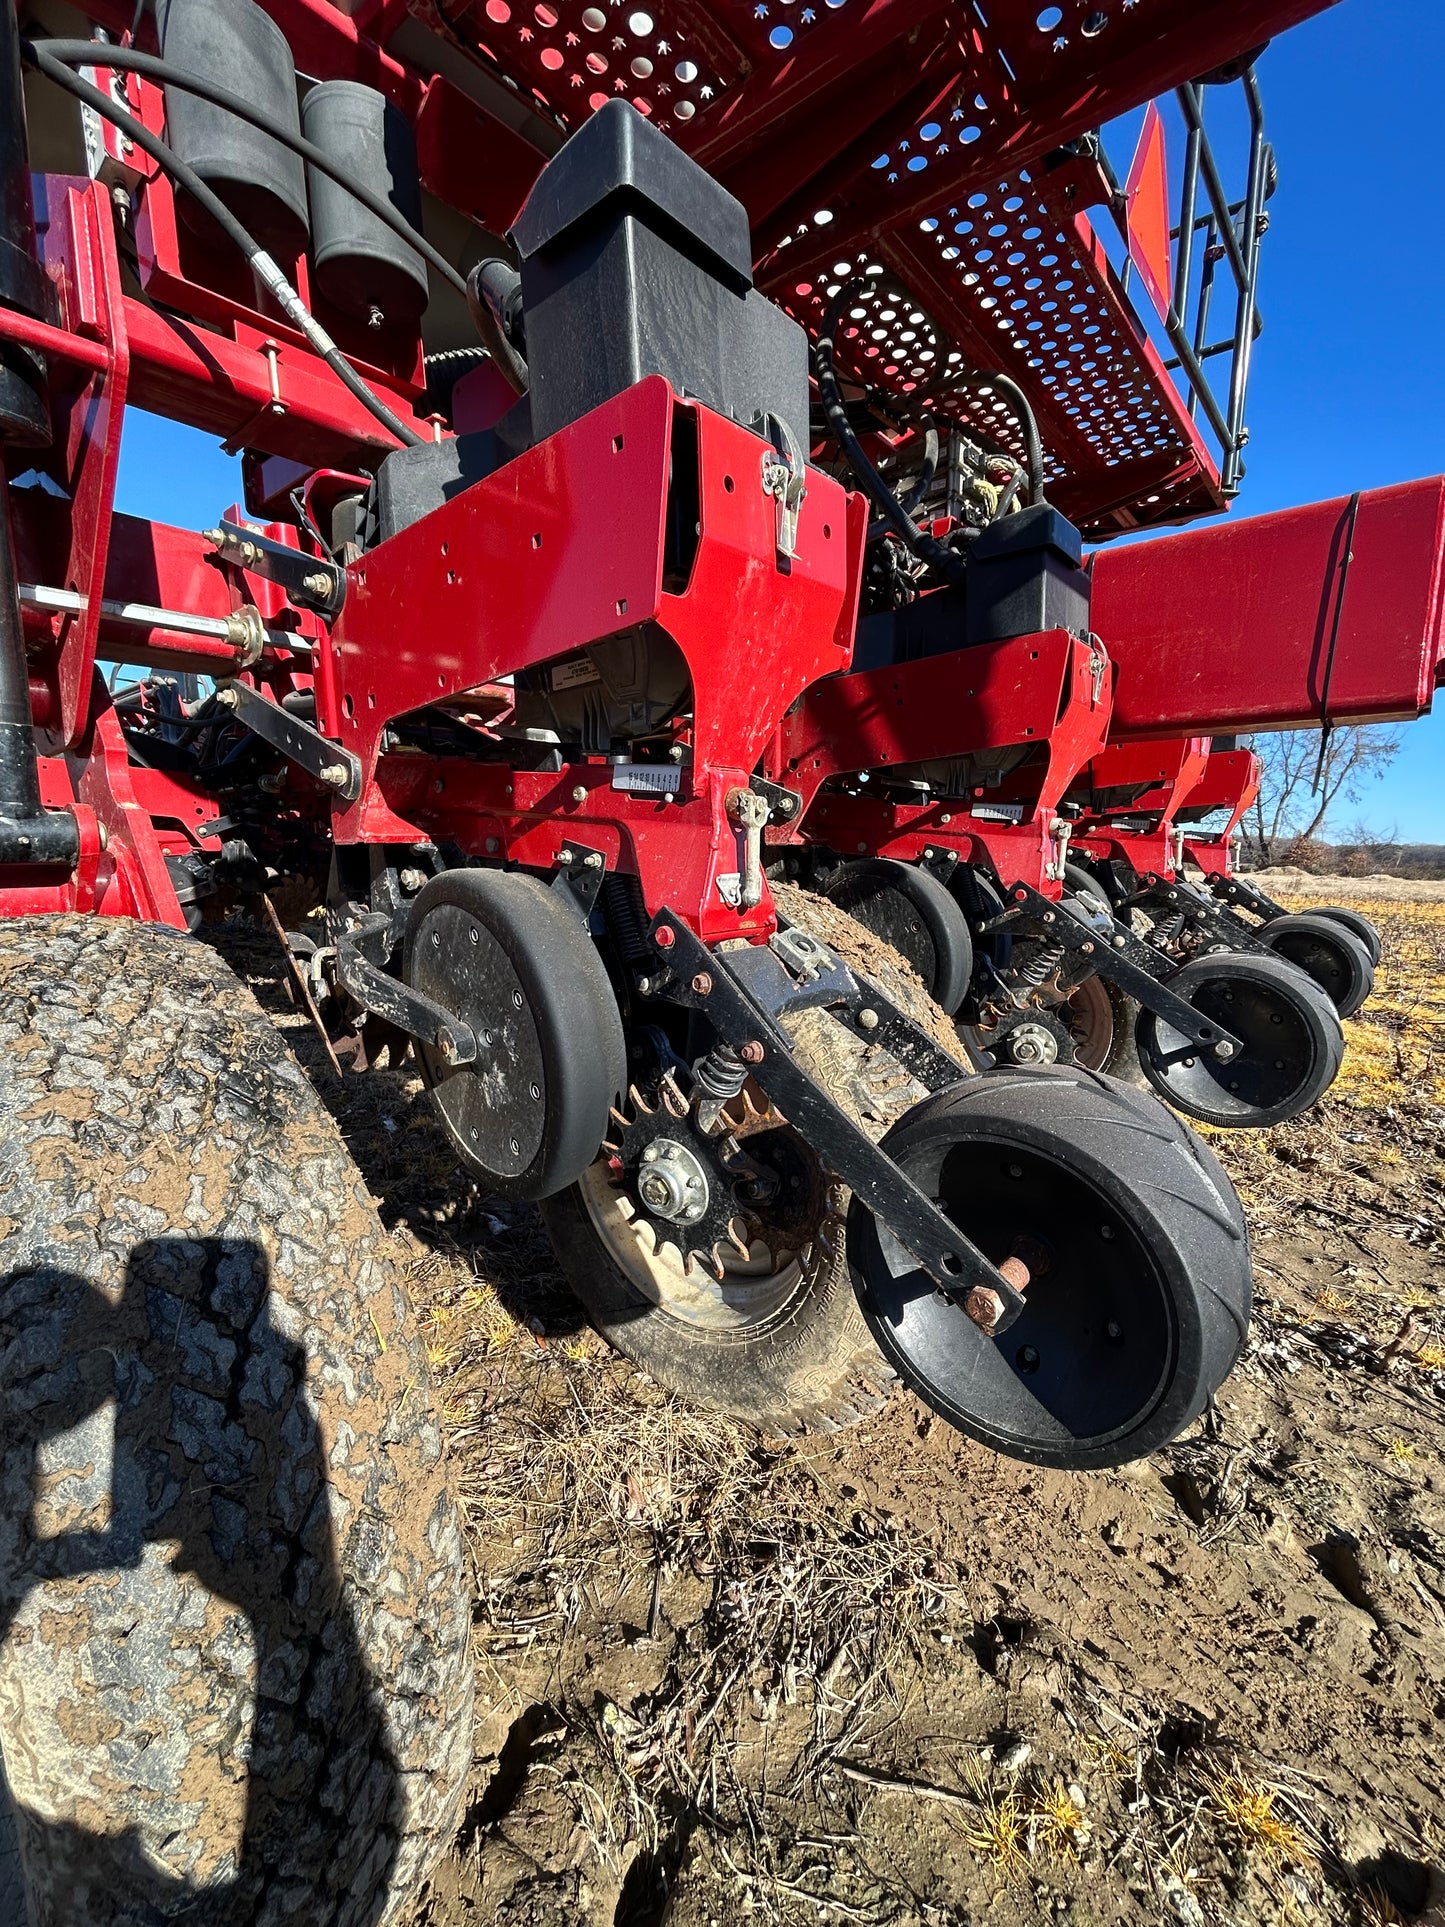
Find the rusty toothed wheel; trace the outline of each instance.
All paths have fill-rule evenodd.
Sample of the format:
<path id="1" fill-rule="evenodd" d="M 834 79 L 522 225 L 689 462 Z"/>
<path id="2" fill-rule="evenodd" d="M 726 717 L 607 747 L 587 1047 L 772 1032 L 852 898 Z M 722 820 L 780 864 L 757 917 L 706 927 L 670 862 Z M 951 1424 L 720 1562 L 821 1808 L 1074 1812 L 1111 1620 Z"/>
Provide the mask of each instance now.
<path id="1" fill-rule="evenodd" d="M 454 1824 L 471 1750 L 472 1686 L 463 1554 L 413 1315 L 375 1210 L 329 1116 L 271 1025 L 213 952 L 169 932 L 116 920 L 50 916 L 0 923 L 0 1743 L 14 1803 L 32 1927 L 139 1927 L 186 1919 L 217 1927 L 384 1927 L 402 1917 Z"/>

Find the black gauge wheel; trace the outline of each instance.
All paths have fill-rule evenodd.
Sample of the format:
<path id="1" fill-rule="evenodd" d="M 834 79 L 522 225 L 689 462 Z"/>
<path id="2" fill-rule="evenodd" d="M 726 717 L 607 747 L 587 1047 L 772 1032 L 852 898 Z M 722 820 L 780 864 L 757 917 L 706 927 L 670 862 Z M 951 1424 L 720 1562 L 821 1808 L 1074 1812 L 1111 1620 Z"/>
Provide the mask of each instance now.
<path id="1" fill-rule="evenodd" d="M 1309 978 L 1282 957 L 1257 953 L 1218 952 L 1192 961 L 1168 980 L 1167 988 L 1204 1016 L 1241 1039 L 1240 1052 L 1226 1061 L 1189 1040 L 1153 1012 L 1141 1009 L 1135 1031 L 1141 1070 L 1159 1094 L 1188 1115 L 1218 1127 L 1257 1128 L 1285 1121 L 1310 1108 L 1328 1089 L 1338 1071 L 1345 1045 L 1339 1019 L 1327 997 Z"/>
<path id="2" fill-rule="evenodd" d="M 594 1160 L 608 1129 L 610 1108 L 625 1088 L 625 1044 L 615 994 L 582 917 L 570 901 L 525 873 L 459 868 L 431 879 L 413 903 L 405 941 L 404 972 L 407 983 L 463 1020 L 475 1033 L 478 1049 L 474 1063 L 451 1068 L 428 1046 L 418 1047 L 422 1068 L 447 1131 L 463 1162 L 496 1193 L 535 1201 L 574 1183 Z"/>
<path id="3" fill-rule="evenodd" d="M 1296 966 L 1324 991 L 1343 1019 L 1358 1011 L 1374 987 L 1373 964 L 1365 943 L 1339 919 L 1325 914 L 1288 914 L 1264 925 L 1257 934 L 1266 947 Z"/>
<path id="4" fill-rule="evenodd" d="M 1372 968 L 1379 965 L 1383 950 L 1381 935 L 1377 927 L 1372 921 L 1356 910 L 1344 906 L 1322 905 L 1310 914 L 1336 921 L 1357 936 L 1366 949 Z"/>
<path id="5" fill-rule="evenodd" d="M 1239 1357 L 1251 1305 L 1250 1247 L 1239 1202 L 1216 1160 L 1185 1125 L 1146 1095 L 1104 1077 L 1074 1069 L 986 1072 L 914 1107 L 884 1139 L 883 1148 L 995 1264 L 1020 1256 L 1030 1269 L 1026 1308 L 1015 1324 L 996 1339 L 983 1333 L 955 1300 L 940 1293 L 903 1245 L 855 1199 L 848 1220 L 848 1250 L 864 1315 L 886 1359 L 930 1406 L 973 1438 L 1009 1456 L 1063 1469 L 1100 1469 L 1145 1456 L 1170 1442 L 1198 1416 Z"/>
<path id="6" fill-rule="evenodd" d="M 823 892 L 839 908 L 895 949 L 913 966 L 936 1004 L 948 1015 L 954 1015 L 965 998 L 973 971 L 973 946 L 965 914 L 951 892 L 926 870 L 891 859 L 873 858 L 846 863 L 828 879 Z"/>

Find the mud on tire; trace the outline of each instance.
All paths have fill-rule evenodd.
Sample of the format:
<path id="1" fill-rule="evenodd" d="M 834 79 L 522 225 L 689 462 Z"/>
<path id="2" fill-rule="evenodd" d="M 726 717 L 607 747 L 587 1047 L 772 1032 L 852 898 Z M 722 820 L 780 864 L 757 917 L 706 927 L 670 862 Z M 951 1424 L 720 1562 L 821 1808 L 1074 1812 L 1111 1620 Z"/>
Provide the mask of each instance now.
<path id="1" fill-rule="evenodd" d="M 462 1552 L 413 1316 L 379 1221 L 331 1119 L 261 1011 L 213 953 L 165 931 L 107 919 L 48 917 L 0 923 L 0 1406 L 0 1744 L 14 1795 L 33 1926 L 135 1927 L 186 1917 L 225 1927 L 289 1921 L 379 1927 L 401 1914 L 452 1827 L 472 1746 L 469 1616 Z"/>

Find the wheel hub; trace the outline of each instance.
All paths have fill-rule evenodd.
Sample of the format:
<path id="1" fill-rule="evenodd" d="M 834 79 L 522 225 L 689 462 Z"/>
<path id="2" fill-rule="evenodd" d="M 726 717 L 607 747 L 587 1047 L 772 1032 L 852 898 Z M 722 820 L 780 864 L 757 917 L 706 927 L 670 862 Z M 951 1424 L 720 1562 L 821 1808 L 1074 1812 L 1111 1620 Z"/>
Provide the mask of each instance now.
<path id="1" fill-rule="evenodd" d="M 655 1140 L 645 1148 L 637 1181 L 638 1195 L 653 1216 L 681 1225 L 694 1224 L 706 1216 L 710 1197 L 706 1172 L 700 1160 L 687 1146 L 672 1138 L 664 1137 Z"/>
<path id="2" fill-rule="evenodd" d="M 1035 1021 L 1024 1021 L 1012 1027 L 1003 1041 L 1008 1060 L 1019 1066 L 1041 1066 L 1057 1063 L 1059 1056 L 1059 1040 L 1047 1027 Z"/>

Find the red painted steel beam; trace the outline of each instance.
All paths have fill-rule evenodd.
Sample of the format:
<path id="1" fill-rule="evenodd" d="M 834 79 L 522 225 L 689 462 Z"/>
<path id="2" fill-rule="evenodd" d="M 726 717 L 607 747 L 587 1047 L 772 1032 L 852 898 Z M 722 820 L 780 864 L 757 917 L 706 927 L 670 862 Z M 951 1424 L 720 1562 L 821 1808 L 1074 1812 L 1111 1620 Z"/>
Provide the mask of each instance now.
<path id="1" fill-rule="evenodd" d="M 1412 718 L 1426 712 L 1445 663 L 1445 477 L 1361 493 L 1350 538 L 1351 498 L 1342 498 L 1095 554 L 1092 623 L 1118 667 L 1111 740 L 1317 726 L 1323 720 L 1356 723 Z"/>
<path id="2" fill-rule="evenodd" d="M 273 412 L 268 358 L 255 346 L 238 343 L 175 315 L 166 314 L 129 295 L 123 308 L 131 353 L 130 398 L 133 404 L 236 443 L 240 438 L 310 467 L 371 467 L 398 444 L 319 358 L 304 348 L 287 346 L 278 368 L 283 411 Z M 385 399 L 406 419 L 407 403 L 390 392 Z M 414 417 L 418 432 L 425 432 L 426 422 Z"/>

